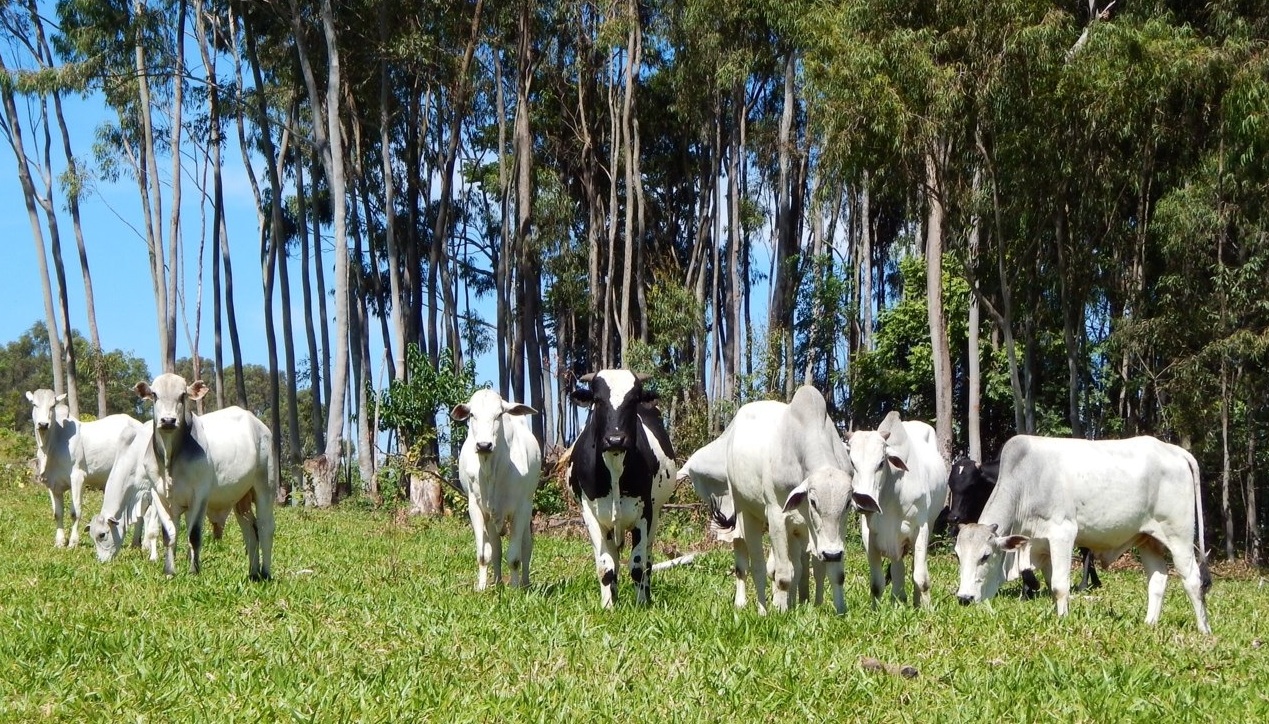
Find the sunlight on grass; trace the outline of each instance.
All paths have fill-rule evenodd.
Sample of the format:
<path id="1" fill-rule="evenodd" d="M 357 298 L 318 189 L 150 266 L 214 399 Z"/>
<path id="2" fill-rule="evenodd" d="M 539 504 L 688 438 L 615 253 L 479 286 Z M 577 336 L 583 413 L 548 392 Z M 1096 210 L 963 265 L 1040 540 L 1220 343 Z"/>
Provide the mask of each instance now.
<path id="1" fill-rule="evenodd" d="M 531 589 L 472 592 L 476 572 L 471 532 L 463 519 L 399 520 L 388 512 L 280 510 L 272 583 L 249 584 L 240 534 L 231 522 L 222 541 L 205 544 L 203 575 L 192 577 L 183 558 L 170 581 L 138 550 L 127 550 L 111 564 L 98 564 L 87 545 L 73 551 L 52 549 L 47 497 L 38 486 L 0 488 L 0 718 L 9 721 L 122 719 L 160 721 L 282 720 L 605 721 L 903 719 L 1077 721 L 1263 719 L 1269 708 L 1269 665 L 1261 647 L 1266 638 L 1267 593 L 1252 571 L 1218 577 L 1209 599 L 1215 637 L 1200 636 L 1178 581 L 1172 580 L 1159 626 L 1144 626 L 1146 587 L 1138 570 L 1107 572 L 1103 589 L 1073 599 L 1070 617 L 1056 619 L 1049 600 L 1021 601 L 1010 586 L 990 606 L 960 607 L 954 599 L 955 561 L 945 545 L 932 555 L 933 607 L 925 610 L 868 602 L 866 566 L 855 535 L 848 553 L 847 613 L 838 618 L 830 605 L 764 617 L 732 609 L 731 551 L 714 547 L 695 564 L 658 572 L 653 581 L 653 606 L 636 608 L 631 583 L 623 576 L 616 610 L 602 611 L 588 542 L 575 533 L 537 536 Z M 663 544 L 678 551 L 699 548 L 703 539 L 698 523 L 685 516 Z M 866 656 L 889 668 L 873 671 L 859 665 Z M 915 679 L 898 675 L 898 666 L 915 667 Z M 85 504 L 90 512 L 100 505 L 99 493 Z"/>

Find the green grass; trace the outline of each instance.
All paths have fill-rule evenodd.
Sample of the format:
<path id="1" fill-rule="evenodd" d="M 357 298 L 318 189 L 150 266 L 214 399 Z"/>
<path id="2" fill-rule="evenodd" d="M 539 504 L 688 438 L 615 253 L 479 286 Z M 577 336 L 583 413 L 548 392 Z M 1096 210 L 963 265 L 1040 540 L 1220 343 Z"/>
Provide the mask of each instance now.
<path id="1" fill-rule="evenodd" d="M 628 577 L 623 575 L 617 609 L 601 611 L 588 541 L 575 534 L 540 534 L 536 540 L 532 589 L 476 592 L 472 536 L 465 519 L 411 520 L 350 506 L 330 512 L 280 511 L 272 583 L 249 584 L 240 535 L 231 522 L 223 541 L 204 545 L 203 575 L 190 577 L 183 559 L 173 580 L 135 549 L 100 565 L 86 543 L 74 551 L 53 549 L 47 494 L 30 484 L 0 487 L 0 719 L 7 721 L 586 721 L 1056 720 L 1060 721 L 1267 720 L 1269 702 L 1269 591 L 1253 573 L 1219 575 L 1208 599 L 1214 637 L 1199 635 L 1179 581 L 1171 581 L 1160 625 L 1145 626 L 1145 584 L 1139 571 L 1109 571 L 1096 595 L 1075 597 L 1068 618 L 1056 619 L 1049 600 L 1019 601 L 1012 586 L 990 605 L 964 608 L 954 602 L 955 560 L 945 545 L 933 556 L 934 606 L 928 610 L 868 605 L 864 561 L 857 542 L 847 553 L 847 614 L 838 618 L 830 605 L 764 617 L 732 609 L 731 551 L 717 548 L 694 564 L 655 574 L 652 607 L 637 609 Z M 919 669 L 915 679 L 864 670 L 859 663 L 864 656 Z M 676 549 L 692 548 L 702 537 L 691 519 L 671 524 Z M 101 505 L 98 493 L 85 504 L 92 513 Z"/>

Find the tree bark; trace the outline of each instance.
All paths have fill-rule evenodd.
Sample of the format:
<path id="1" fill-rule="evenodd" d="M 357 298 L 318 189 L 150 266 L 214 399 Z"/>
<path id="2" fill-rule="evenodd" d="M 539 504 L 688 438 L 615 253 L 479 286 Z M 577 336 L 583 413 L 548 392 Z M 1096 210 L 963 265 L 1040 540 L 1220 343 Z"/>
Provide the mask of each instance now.
<path id="1" fill-rule="evenodd" d="M 927 205 L 926 244 L 926 285 L 928 320 L 931 337 L 936 409 L 935 427 L 941 453 L 946 461 L 950 461 L 952 446 L 952 379 L 950 353 L 942 299 L 942 270 L 944 207 L 944 190 L 942 174 L 943 155 L 947 149 L 940 140 L 933 151 L 927 152 L 925 160 Z"/>

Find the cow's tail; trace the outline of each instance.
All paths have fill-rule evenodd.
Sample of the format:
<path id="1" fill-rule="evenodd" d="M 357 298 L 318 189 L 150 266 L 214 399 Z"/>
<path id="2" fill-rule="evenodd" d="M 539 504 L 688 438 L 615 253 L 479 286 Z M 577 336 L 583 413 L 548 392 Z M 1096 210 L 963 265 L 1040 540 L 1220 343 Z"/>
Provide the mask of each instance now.
<path id="1" fill-rule="evenodd" d="M 1205 544 L 1203 507 L 1202 502 L 1202 493 L 1199 470 L 1195 458 L 1187 451 L 1186 456 L 1193 482 L 1195 499 L 1196 519 L 1195 523 L 1197 546 L 1197 555 L 1203 592 L 1207 592 L 1213 584 L 1209 565 L 1207 559 L 1207 549 Z"/>

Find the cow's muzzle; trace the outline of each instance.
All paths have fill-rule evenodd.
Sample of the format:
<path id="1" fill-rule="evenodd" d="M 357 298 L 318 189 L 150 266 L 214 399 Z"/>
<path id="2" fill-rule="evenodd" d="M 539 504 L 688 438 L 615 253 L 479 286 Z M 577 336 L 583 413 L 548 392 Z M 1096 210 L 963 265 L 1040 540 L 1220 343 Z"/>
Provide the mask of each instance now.
<path id="1" fill-rule="evenodd" d="M 958 599 L 961 605 L 967 606 L 975 602 L 975 597 L 971 595 L 966 595 L 962 594 L 957 596 Z"/>
<path id="2" fill-rule="evenodd" d="M 622 434 L 607 435 L 603 439 L 603 443 L 602 452 L 625 452 L 628 447 L 628 439 L 626 435 Z"/>
<path id="3" fill-rule="evenodd" d="M 487 454 L 492 452 L 494 446 L 492 442 L 478 442 L 474 444 L 476 452 L 480 454 Z"/>
<path id="4" fill-rule="evenodd" d="M 163 417 L 158 420 L 160 429 L 176 429 L 176 417 Z"/>
<path id="5" fill-rule="evenodd" d="M 49 422 L 41 422 L 36 424 L 37 430 L 44 431 L 48 430 L 49 426 Z"/>
<path id="6" fill-rule="evenodd" d="M 842 562 L 844 554 L 843 550 L 835 550 L 833 551 L 825 551 L 821 552 L 821 559 L 826 563 Z"/>

